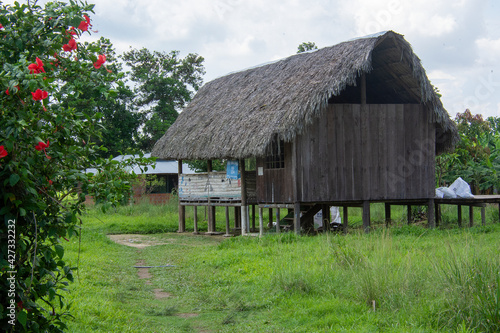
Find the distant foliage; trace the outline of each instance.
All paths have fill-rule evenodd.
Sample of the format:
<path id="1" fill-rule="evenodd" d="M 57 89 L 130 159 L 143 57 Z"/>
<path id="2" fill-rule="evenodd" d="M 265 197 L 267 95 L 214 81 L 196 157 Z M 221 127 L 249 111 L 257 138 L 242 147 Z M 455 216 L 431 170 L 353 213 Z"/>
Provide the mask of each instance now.
<path id="1" fill-rule="evenodd" d="M 164 135 L 166 131 L 175 121 L 179 112 L 191 99 L 193 95 L 199 88 L 203 81 L 202 77 L 205 72 L 203 64 L 204 58 L 196 54 L 188 54 L 185 58 L 181 58 L 179 50 L 168 53 L 156 51 L 152 52 L 145 48 L 139 50 L 133 49 L 124 53 L 122 57 L 125 62 L 131 69 L 128 79 L 136 86 L 134 102 L 141 114 L 141 133 L 137 139 L 140 148 L 145 151 L 150 151 L 156 142 Z"/>
<path id="2" fill-rule="evenodd" d="M 307 52 L 308 51 L 317 50 L 318 48 L 314 42 L 302 42 L 298 47 L 297 53 Z"/>
<path id="3" fill-rule="evenodd" d="M 473 115 L 468 108 L 465 112 L 456 114 L 455 120 L 459 133 L 460 139 L 453 152 L 440 155 L 436 159 L 436 177 L 439 186 L 446 186 L 452 183 L 456 178 L 461 177 L 470 184 L 472 189 L 475 194 L 484 193 L 490 193 L 500 188 L 500 181 L 499 177 L 500 173 L 500 119 L 497 117 L 490 117 L 486 120 L 479 114 Z"/>

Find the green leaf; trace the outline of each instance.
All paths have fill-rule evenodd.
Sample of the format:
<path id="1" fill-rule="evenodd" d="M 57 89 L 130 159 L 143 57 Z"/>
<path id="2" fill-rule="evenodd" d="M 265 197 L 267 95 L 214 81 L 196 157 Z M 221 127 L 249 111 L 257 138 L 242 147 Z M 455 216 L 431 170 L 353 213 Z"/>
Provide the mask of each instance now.
<path id="1" fill-rule="evenodd" d="M 20 179 L 20 176 L 17 174 L 11 174 L 10 179 L 9 177 L 9 182 L 12 187 L 16 185 Z"/>
<path id="2" fill-rule="evenodd" d="M 63 246 L 62 246 L 58 244 L 56 245 L 55 246 L 55 250 L 58 256 L 62 259 L 64 255 L 64 250 Z"/>
<path id="3" fill-rule="evenodd" d="M 23 310 L 17 313 L 17 321 L 22 324 L 23 327 L 26 328 L 27 317 L 27 313 Z"/>

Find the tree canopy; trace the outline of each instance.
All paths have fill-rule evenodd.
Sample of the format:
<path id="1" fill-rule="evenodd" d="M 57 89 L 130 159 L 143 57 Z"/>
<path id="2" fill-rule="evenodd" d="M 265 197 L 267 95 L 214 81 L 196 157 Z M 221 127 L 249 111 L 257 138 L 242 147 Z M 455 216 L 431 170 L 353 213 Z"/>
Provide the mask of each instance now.
<path id="1" fill-rule="evenodd" d="M 134 102 L 141 114 L 141 132 L 138 137 L 139 148 L 146 151 L 150 151 L 156 142 L 176 120 L 179 112 L 192 97 L 193 93 L 197 91 L 203 82 L 202 76 L 205 72 L 203 65 L 204 58 L 196 54 L 188 54 L 185 58 L 181 58 L 178 51 L 171 51 L 170 53 L 154 51 L 152 52 L 145 48 L 139 50 L 133 49 L 123 54 L 122 58 L 130 68 L 129 79 L 135 86 L 134 92 L 136 96 Z"/>

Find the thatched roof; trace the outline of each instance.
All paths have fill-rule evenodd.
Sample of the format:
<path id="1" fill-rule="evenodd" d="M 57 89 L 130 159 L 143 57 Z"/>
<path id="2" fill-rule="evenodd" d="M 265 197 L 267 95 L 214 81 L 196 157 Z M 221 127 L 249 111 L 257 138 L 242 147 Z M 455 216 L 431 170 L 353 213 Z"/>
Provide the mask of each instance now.
<path id="1" fill-rule="evenodd" d="M 437 130 L 446 135 L 437 144 L 436 150 L 440 152 L 452 147 L 457 137 L 456 128 L 429 81 L 419 59 L 413 52 L 410 45 L 401 35 L 390 31 L 381 34 L 349 41 L 315 51 L 297 54 L 282 60 L 220 77 L 204 85 L 166 133 L 154 146 L 152 155 L 166 159 L 234 159 L 263 156 L 275 136 L 289 143 L 315 119 L 328 103 L 360 103 L 359 79 L 366 72 L 367 103 L 423 103 L 433 110 Z"/>

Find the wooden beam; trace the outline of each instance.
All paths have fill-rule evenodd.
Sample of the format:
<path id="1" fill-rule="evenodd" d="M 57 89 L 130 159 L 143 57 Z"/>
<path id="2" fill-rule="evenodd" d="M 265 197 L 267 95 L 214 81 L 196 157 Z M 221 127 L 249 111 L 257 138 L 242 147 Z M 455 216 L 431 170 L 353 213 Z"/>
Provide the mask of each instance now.
<path id="1" fill-rule="evenodd" d="M 363 228 L 365 233 L 369 233 L 370 231 L 370 202 L 367 200 L 363 202 L 363 212 L 362 212 Z"/>
<path id="2" fill-rule="evenodd" d="M 184 232 L 185 232 L 185 206 L 184 206 L 180 204 L 178 206 L 178 222 L 179 226 L 178 231 L 179 233 Z M 182 160 L 179 160 L 178 163 L 178 175 L 181 175 L 183 172 Z"/>
<path id="3" fill-rule="evenodd" d="M 472 227 L 474 222 L 473 219 L 474 221 L 473 213 L 473 209 L 474 209 L 472 205 L 470 205 L 469 208 L 469 227 Z"/>
<path id="4" fill-rule="evenodd" d="M 484 226 L 486 223 L 486 217 L 485 206 L 484 204 L 481 208 L 481 217 L 482 225 Z"/>
<path id="5" fill-rule="evenodd" d="M 462 205 L 457 205 L 457 214 L 458 226 L 461 227 L 462 225 Z"/>
<path id="6" fill-rule="evenodd" d="M 305 228 L 306 232 L 310 232 L 312 227 L 313 230 L 314 228 L 314 221 L 313 223 L 314 215 L 317 213 L 321 210 L 322 206 L 321 204 L 316 204 L 310 208 L 307 212 L 300 217 L 300 224 Z"/>
<path id="7" fill-rule="evenodd" d="M 252 232 L 255 232 L 256 228 L 256 210 L 255 205 L 252 205 Z"/>
<path id="8" fill-rule="evenodd" d="M 194 226 L 194 230 L 193 234 L 199 234 L 198 230 L 198 226 L 197 211 L 197 206 L 193 206 L 193 216 Z M 183 207 L 185 207 L 184 205 Z"/>
<path id="9" fill-rule="evenodd" d="M 276 210 L 276 233 L 280 233 L 280 210 L 278 207 Z"/>
<path id="10" fill-rule="evenodd" d="M 226 227 L 226 234 L 223 236 L 229 237 L 231 236 L 230 231 L 229 207 L 227 205 L 225 208 Z"/>
<path id="11" fill-rule="evenodd" d="M 245 162 L 244 158 L 239 160 L 239 164 L 241 179 L 241 218 L 242 216 L 241 222 L 242 220 L 241 227 L 241 233 L 242 235 L 246 235 L 248 230 L 249 222 L 248 216 L 246 188 Z"/>
<path id="12" fill-rule="evenodd" d="M 435 206 L 434 199 L 430 198 L 428 202 L 428 212 L 427 210 L 428 226 L 430 228 L 435 228 L 435 216 L 434 212 Z"/>
<path id="13" fill-rule="evenodd" d="M 207 232 L 215 232 L 215 207 L 211 205 L 210 195 L 209 191 L 208 198 L 208 228 Z M 207 172 L 208 176 L 207 180 L 210 181 L 210 174 L 212 171 L 212 160 L 208 160 L 207 163 Z"/>
<path id="14" fill-rule="evenodd" d="M 294 230 L 297 235 L 300 235 L 301 231 L 301 226 L 300 207 L 300 203 L 296 202 L 294 205 Z"/>
<path id="15" fill-rule="evenodd" d="M 343 231 L 345 235 L 348 231 L 348 206 L 343 206 L 343 218 L 344 220 L 342 224 L 343 224 Z"/>
<path id="16" fill-rule="evenodd" d="M 264 229 L 263 222 L 263 208 L 259 207 L 259 236 L 262 237 L 263 235 L 263 227 Z"/>
<path id="17" fill-rule="evenodd" d="M 439 225 L 441 218 L 441 205 L 437 204 L 435 200 L 435 222 L 436 226 L 440 226 Z"/>
<path id="18" fill-rule="evenodd" d="M 328 205 L 322 205 L 322 218 L 323 230 L 325 231 L 329 231 L 330 229 L 330 222 L 331 218 L 330 213 L 330 206 Z"/>
<path id="19" fill-rule="evenodd" d="M 389 203 L 385 203 L 385 217 L 386 227 L 388 227 L 391 223 L 391 204 Z"/>
<path id="20" fill-rule="evenodd" d="M 235 229 L 240 228 L 241 226 L 240 209 L 240 207 L 239 206 L 235 206 L 234 209 L 234 213 L 235 221 L 234 226 L 235 224 Z"/>

